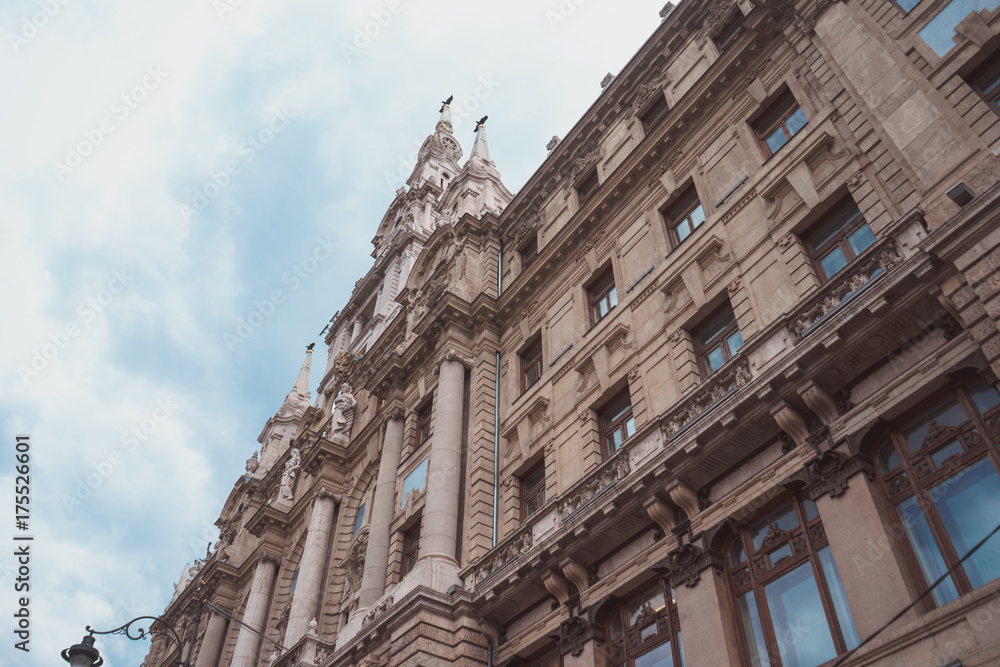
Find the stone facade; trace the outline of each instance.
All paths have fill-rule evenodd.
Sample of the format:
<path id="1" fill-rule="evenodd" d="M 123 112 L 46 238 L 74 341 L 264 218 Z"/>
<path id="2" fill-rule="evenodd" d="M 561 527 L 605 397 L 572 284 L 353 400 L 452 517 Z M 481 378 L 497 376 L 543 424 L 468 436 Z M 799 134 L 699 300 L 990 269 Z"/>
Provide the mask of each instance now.
<path id="1" fill-rule="evenodd" d="M 327 329 L 328 358 L 317 400 L 308 397 L 311 350 L 291 394 L 260 435 L 261 457 L 249 460 L 218 521 L 222 538 L 211 555 L 185 570 L 165 617 L 187 633 L 197 667 L 490 665 L 605 666 L 684 663 L 690 667 L 832 664 L 915 602 L 911 610 L 845 660 L 843 665 L 995 665 L 1000 663 L 1000 537 L 959 563 L 1000 517 L 1000 108 L 987 82 L 1000 55 L 1000 8 L 957 16 L 960 0 L 760 0 L 756 3 L 688 1 L 673 9 L 566 138 L 550 143 L 548 158 L 516 196 L 503 186 L 481 125 L 466 164 L 447 108 L 377 230 L 373 266 Z M 157 635 L 145 667 L 170 665 L 178 649 Z M 928 585 L 951 568 L 949 579 L 925 596 Z"/>

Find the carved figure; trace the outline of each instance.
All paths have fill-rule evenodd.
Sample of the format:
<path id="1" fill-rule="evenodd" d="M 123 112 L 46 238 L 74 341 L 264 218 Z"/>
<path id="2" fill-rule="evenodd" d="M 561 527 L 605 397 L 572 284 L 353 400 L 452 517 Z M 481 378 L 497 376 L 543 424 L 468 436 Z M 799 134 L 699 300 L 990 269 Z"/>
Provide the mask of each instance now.
<path id="1" fill-rule="evenodd" d="M 355 398 L 350 392 L 350 386 L 345 382 L 341 387 L 335 400 L 331 424 L 332 428 L 331 433 L 335 435 L 338 434 L 349 435 L 354 421 L 357 403 Z"/>
<path id="2" fill-rule="evenodd" d="M 286 464 L 281 478 L 280 485 L 279 500 L 294 501 L 293 490 L 294 483 L 297 477 L 298 471 L 301 467 L 301 459 L 299 449 L 292 448 L 290 457 Z"/>

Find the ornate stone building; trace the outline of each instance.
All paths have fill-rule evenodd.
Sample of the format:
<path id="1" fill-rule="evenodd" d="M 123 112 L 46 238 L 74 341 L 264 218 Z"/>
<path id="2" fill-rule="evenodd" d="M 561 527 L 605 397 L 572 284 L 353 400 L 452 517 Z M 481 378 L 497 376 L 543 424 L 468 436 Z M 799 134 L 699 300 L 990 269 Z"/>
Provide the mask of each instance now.
<path id="1" fill-rule="evenodd" d="M 183 630 L 196 667 L 490 666 L 830 666 L 906 611 L 843 665 L 1000 665 L 1000 535 L 984 542 L 1000 520 L 1000 106 L 1000 11 L 997 0 L 760 0 L 740 3 L 688 1 L 666 9 L 651 36 L 515 196 L 503 186 L 480 125 L 465 165 L 447 108 L 377 230 L 373 265 L 326 331 L 328 354 L 317 400 L 308 395 L 311 350 L 291 393 L 260 435 L 261 446 L 234 487 L 218 522 L 222 537 L 214 552 L 185 572 L 165 616 Z M 146 666 L 169 666 L 178 649 L 157 636 Z"/>

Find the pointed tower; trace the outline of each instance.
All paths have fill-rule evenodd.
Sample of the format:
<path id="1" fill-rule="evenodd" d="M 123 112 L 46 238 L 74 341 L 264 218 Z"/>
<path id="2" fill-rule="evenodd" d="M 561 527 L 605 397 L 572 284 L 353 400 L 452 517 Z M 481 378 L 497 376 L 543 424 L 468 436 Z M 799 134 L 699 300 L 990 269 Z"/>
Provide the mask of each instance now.
<path id="1" fill-rule="evenodd" d="M 276 414 L 268 420 L 258 438 L 261 445 L 259 466 L 253 475 L 258 478 L 262 478 L 287 449 L 303 415 L 310 404 L 311 395 L 309 389 L 313 344 L 310 344 L 307 349 L 306 356 L 294 385 Z"/>
<path id="2" fill-rule="evenodd" d="M 485 116 L 477 122 L 475 130 L 475 139 L 469 159 L 446 193 L 440 208 L 453 225 L 463 214 L 468 213 L 478 217 L 483 211 L 499 215 L 513 198 L 513 194 L 503 185 L 500 173 L 491 159 L 485 124 L 487 117 Z"/>
<path id="3" fill-rule="evenodd" d="M 452 118 L 449 103 L 444 103 L 440 111 L 440 117 L 436 125 L 434 133 L 426 139 L 419 150 L 417 162 L 407 182 L 411 189 L 419 189 L 428 183 L 442 192 L 458 173 L 460 168 L 458 162 L 463 153 L 461 146 L 453 134 Z"/>

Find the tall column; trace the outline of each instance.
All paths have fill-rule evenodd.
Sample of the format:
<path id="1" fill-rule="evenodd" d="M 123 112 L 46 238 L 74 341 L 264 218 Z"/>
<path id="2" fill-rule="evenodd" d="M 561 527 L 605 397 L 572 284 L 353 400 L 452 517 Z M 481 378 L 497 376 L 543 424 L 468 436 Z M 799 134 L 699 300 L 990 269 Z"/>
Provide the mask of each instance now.
<path id="1" fill-rule="evenodd" d="M 389 413 L 385 428 L 382 452 L 374 497 L 370 511 L 369 532 L 361 590 L 359 594 L 359 608 L 364 609 L 369 607 L 379 599 L 384 592 L 388 564 L 390 540 L 390 524 L 393 518 L 395 507 L 395 491 L 404 433 L 403 411 L 397 407 Z"/>
<path id="2" fill-rule="evenodd" d="M 445 559 L 457 565 L 456 553 L 459 501 L 461 478 L 462 429 L 464 401 L 465 368 L 472 365 L 472 361 L 463 357 L 453 349 L 448 349 L 439 361 L 439 379 L 436 401 L 431 450 L 429 460 L 426 497 L 421 534 L 423 538 L 419 556 Z"/>
<path id="3" fill-rule="evenodd" d="M 325 488 L 321 488 L 316 492 L 313 502 L 312 514 L 300 563 L 297 583 L 291 604 L 284 644 L 289 647 L 293 646 L 307 631 L 310 621 L 314 618 L 323 582 L 323 573 L 338 495 Z"/>
<path id="4" fill-rule="evenodd" d="M 224 617 L 214 612 L 209 612 L 209 617 L 204 637 L 194 667 L 217 667 L 224 640 L 227 623 Z"/>
<path id="5" fill-rule="evenodd" d="M 242 621 L 247 627 L 241 627 L 234 652 L 231 667 L 252 667 L 256 665 L 260 639 L 256 632 L 263 632 L 270 601 L 271 591 L 276 573 L 276 563 L 271 556 L 264 556 L 258 561 Z"/>
<path id="6" fill-rule="evenodd" d="M 687 667 L 718 667 L 722 665 L 741 665 L 737 647 L 738 638 L 733 627 L 732 610 L 723 575 L 710 567 L 701 572 L 698 580 L 691 580 L 683 584 L 677 582 L 675 590 L 686 663 Z"/>

